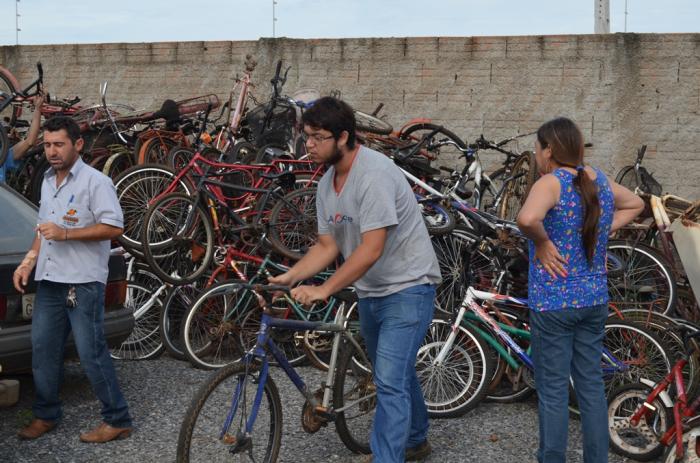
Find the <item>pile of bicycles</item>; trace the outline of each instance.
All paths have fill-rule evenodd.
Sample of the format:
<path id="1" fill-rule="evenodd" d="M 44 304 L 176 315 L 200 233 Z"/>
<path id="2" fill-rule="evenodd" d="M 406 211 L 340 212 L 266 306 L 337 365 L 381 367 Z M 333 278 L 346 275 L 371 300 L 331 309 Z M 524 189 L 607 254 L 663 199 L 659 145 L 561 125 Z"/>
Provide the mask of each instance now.
<path id="1" fill-rule="evenodd" d="M 224 459 L 232 454 L 255 461 L 275 461 L 281 448 L 281 400 L 268 368 L 279 365 L 303 394 L 302 428 L 311 433 L 333 421 L 341 439 L 352 452 L 366 453 L 376 399 L 371 370 L 358 333 L 356 297 L 347 291 L 309 307 L 296 303 L 285 289 L 267 286 L 267 277 L 283 273 L 316 242 L 315 187 L 324 170 L 307 159 L 300 117 L 319 95 L 307 89 L 289 96 L 282 93 L 290 69 L 277 62 L 269 99 L 261 103 L 253 96 L 256 61 L 249 55 L 227 101 L 222 103 L 216 95 L 164 101 L 157 110 L 141 111 L 107 101 L 107 83 L 100 86 L 101 104 L 82 108 L 79 98 L 49 101 L 39 108 L 45 118 L 60 113 L 77 119 L 87 144 L 82 159 L 112 177 L 124 215 L 124 231 L 116 250 L 128 258 L 127 304 L 133 307 L 136 323 L 132 334 L 112 355 L 121 359 L 149 359 L 166 352 L 199 368 L 216 370 L 194 397 L 178 439 L 178 461 Z M 538 174 L 533 153 L 510 148 L 530 132 L 494 142 L 481 135 L 469 144 L 449 129 L 426 119 L 413 119 L 397 130 L 378 116 L 382 104 L 372 114 L 355 111 L 360 142 L 393 158 L 414 190 L 437 256 L 443 280 L 437 290 L 436 315 L 415 361 L 431 417 L 456 417 L 473 410 L 483 399 L 504 404 L 527 399 L 535 392 L 527 302 L 528 255 L 526 241 L 513 222 Z M 694 206 L 681 198 L 661 195 L 661 186 L 642 165 L 643 148 L 634 165 L 621 169 L 616 181 L 638 191 L 648 204 L 647 215 L 609 240 L 607 257 L 610 309 L 600 361 L 609 398 L 612 449 L 639 460 L 658 457 L 666 446 L 676 459 L 696 449 L 696 419 L 699 359 L 695 341 L 700 311 L 670 224 Z M 4 119 L 0 153 L 27 128 L 22 116 L 33 88 L 40 89 L 44 74 L 39 66 L 39 79 L 23 91 L 8 70 L 0 68 L 0 113 Z M 8 182 L 31 200 L 37 201 L 45 161 L 38 145 Z M 308 388 L 293 368 L 306 362 L 328 372 L 324 384 L 314 391 Z M 488 154 L 505 156 L 494 171 L 487 174 L 482 162 Z M 570 409 L 577 413 L 575 385 L 571 384 Z M 333 274 L 330 268 L 310 282 L 317 283 Z"/>

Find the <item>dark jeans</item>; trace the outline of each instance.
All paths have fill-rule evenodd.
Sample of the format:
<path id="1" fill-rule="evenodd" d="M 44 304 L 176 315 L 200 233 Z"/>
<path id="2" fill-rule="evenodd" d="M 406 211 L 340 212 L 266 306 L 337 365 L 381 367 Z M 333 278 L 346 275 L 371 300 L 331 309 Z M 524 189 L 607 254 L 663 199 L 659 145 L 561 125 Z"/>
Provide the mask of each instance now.
<path id="1" fill-rule="evenodd" d="M 374 370 L 374 380 L 377 391 L 377 406 L 370 439 L 373 461 L 377 463 L 403 463 L 405 450 L 421 443 L 427 438 L 428 416 L 421 388 L 415 370 L 416 355 L 432 319 L 434 308 L 435 286 L 425 284 L 410 287 L 388 296 L 363 298 L 359 299 L 359 309 L 361 330 Z"/>
<path id="2" fill-rule="evenodd" d="M 59 393 L 64 371 L 64 350 L 67 338 L 72 329 L 74 339 L 82 366 L 91 383 L 94 392 L 102 404 L 102 415 L 105 422 L 115 427 L 130 427 L 131 423 L 127 404 L 118 385 L 116 375 L 105 340 L 103 326 L 105 285 L 99 282 L 76 284 L 77 305 L 74 309 L 66 307 L 66 300 L 69 284 L 41 281 L 38 285 L 34 310 L 32 318 L 32 365 L 36 394 L 33 410 L 35 417 L 49 421 L 58 421 L 62 415 Z"/>
<path id="3" fill-rule="evenodd" d="M 576 395 L 580 409 L 583 440 L 584 463 L 606 463 L 608 459 L 608 429 L 607 406 L 602 375 L 601 356 L 605 322 L 608 314 L 607 304 L 584 308 L 555 310 L 542 312 L 530 311 L 532 339 L 532 353 L 535 369 L 535 379 L 539 404 L 538 408 L 540 441 L 537 458 L 540 463 L 562 463 L 566 461 L 567 436 L 569 420 L 568 401 L 569 377 L 573 379 Z"/>

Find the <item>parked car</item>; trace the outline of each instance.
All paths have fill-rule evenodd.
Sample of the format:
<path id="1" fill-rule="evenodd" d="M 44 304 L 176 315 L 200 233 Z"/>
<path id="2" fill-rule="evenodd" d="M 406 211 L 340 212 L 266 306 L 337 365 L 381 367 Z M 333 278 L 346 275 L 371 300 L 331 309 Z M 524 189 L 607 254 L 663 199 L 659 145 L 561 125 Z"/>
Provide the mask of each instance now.
<path id="1" fill-rule="evenodd" d="M 0 184 L 0 353 L 0 374 L 31 370 L 31 321 L 36 287 L 33 272 L 25 294 L 18 293 L 14 288 L 12 280 L 13 273 L 30 247 L 34 238 L 38 214 L 38 208 L 4 184 Z M 123 255 L 112 255 L 109 260 L 109 275 L 105 293 L 105 306 L 104 327 L 106 339 L 110 348 L 117 347 L 129 336 L 134 324 L 132 309 L 124 307 L 127 286 L 126 277 L 126 264 Z M 74 342 L 71 334 L 66 347 L 66 356 L 77 356 Z"/>

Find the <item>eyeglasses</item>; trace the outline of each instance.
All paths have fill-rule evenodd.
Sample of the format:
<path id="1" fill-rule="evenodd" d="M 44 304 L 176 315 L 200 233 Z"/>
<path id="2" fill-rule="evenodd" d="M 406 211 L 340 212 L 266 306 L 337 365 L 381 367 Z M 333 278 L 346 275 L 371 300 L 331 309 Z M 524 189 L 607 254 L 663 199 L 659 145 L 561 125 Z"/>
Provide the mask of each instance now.
<path id="1" fill-rule="evenodd" d="M 334 138 L 333 134 L 328 136 L 323 136 L 317 133 L 316 134 L 312 134 L 310 135 L 304 132 L 301 135 L 301 139 L 307 144 L 310 140 L 311 141 L 315 144 L 319 144 L 329 139 Z"/>

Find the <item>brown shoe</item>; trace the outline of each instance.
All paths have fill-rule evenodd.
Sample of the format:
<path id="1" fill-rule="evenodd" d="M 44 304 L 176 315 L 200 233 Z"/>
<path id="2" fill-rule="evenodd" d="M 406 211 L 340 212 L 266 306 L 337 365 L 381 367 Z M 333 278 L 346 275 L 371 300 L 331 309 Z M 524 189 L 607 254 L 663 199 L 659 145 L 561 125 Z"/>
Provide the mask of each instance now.
<path id="1" fill-rule="evenodd" d="M 125 428 L 115 428 L 106 423 L 102 422 L 98 427 L 91 431 L 80 435 L 80 439 L 82 442 L 93 443 L 103 443 L 118 439 L 123 439 L 130 436 L 132 429 L 131 427 Z"/>
<path id="2" fill-rule="evenodd" d="M 28 426 L 22 429 L 18 433 L 18 437 L 22 439 L 35 439 L 52 430 L 56 427 L 56 423 L 51 421 L 42 420 L 42 419 L 35 418 Z"/>

